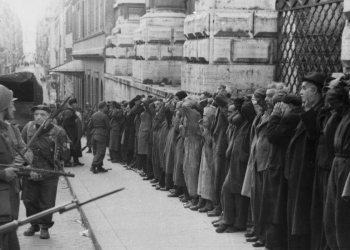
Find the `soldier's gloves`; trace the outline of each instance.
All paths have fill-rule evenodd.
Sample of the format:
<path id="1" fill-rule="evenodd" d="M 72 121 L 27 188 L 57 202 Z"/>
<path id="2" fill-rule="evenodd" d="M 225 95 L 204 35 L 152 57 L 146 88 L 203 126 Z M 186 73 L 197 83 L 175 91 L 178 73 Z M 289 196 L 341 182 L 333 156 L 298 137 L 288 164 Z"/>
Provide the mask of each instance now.
<path id="1" fill-rule="evenodd" d="M 13 167 L 9 167 L 9 168 L 4 169 L 5 175 L 5 180 L 8 182 L 12 181 L 17 176 L 16 172 L 20 171 L 18 169 Z"/>

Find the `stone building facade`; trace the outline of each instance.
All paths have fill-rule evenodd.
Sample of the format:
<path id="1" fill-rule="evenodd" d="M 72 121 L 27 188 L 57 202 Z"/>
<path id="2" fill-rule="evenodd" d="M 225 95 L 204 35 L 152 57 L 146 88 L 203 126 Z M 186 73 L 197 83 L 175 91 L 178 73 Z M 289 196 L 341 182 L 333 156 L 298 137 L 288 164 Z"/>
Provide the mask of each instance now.
<path id="1" fill-rule="evenodd" d="M 7 3 L 2 0 L 0 0 L 0 54 L 0 74 L 5 74 L 14 72 L 17 65 L 19 61 L 23 55 L 23 37 L 22 28 L 19 19 L 10 8 Z"/>

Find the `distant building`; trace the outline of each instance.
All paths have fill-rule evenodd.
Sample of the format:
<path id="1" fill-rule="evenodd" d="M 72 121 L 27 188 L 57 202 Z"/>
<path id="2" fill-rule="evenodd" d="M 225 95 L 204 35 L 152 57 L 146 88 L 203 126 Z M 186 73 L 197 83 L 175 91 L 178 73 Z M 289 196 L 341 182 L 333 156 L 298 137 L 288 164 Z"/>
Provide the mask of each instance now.
<path id="1" fill-rule="evenodd" d="M 21 24 L 19 19 L 10 8 L 7 3 L 2 0 L 0 0 L 0 54 L 0 74 L 5 74 L 14 72 L 17 65 L 19 61 L 23 54 L 23 36 Z"/>

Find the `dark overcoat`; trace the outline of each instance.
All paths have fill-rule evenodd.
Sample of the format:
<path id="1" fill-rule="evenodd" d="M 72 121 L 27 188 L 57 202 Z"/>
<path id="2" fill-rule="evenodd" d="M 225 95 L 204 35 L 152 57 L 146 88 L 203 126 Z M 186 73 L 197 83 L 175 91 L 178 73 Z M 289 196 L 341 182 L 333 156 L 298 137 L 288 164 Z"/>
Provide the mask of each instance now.
<path id="1" fill-rule="evenodd" d="M 110 133 L 109 148 L 109 149 L 114 151 L 118 151 L 121 149 L 120 148 L 121 128 L 124 121 L 124 117 L 123 112 L 121 109 L 115 109 L 111 114 L 111 126 L 112 128 Z"/>
<path id="2" fill-rule="evenodd" d="M 305 234 L 310 234 L 310 217 L 312 197 L 313 182 L 315 170 L 316 151 L 317 141 L 319 136 L 316 125 L 317 117 L 324 103 L 320 102 L 308 111 L 300 114 L 301 121 L 299 123 L 288 147 L 286 157 L 286 161 L 285 176 L 288 180 L 288 207 L 289 229 L 292 235 Z"/>
<path id="3" fill-rule="evenodd" d="M 287 181 L 284 176 L 285 162 L 287 148 L 294 133 L 296 128 L 300 121 L 299 113 L 303 112 L 303 108 L 299 107 L 293 109 L 289 114 L 282 117 L 272 115 L 269 120 L 267 128 L 267 137 L 271 147 L 270 154 L 268 155 L 267 170 L 264 175 L 261 210 L 260 215 L 264 222 L 274 223 L 275 224 L 286 224 L 287 220 Z"/>

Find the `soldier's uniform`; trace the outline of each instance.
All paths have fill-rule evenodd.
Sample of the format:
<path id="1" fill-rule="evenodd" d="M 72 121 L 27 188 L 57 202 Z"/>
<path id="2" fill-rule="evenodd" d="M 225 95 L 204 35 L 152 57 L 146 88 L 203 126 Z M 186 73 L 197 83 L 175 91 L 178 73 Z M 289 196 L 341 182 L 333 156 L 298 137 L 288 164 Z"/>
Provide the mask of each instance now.
<path id="1" fill-rule="evenodd" d="M 30 147 L 34 155 L 33 164 L 37 168 L 49 170 L 60 170 L 55 162 L 67 160 L 70 154 L 68 146 L 69 140 L 64 129 L 55 125 L 51 124 L 43 129 L 39 135 L 33 142 Z M 23 181 L 23 186 L 22 199 L 26 208 L 26 215 L 30 216 L 51 208 L 55 206 L 56 195 L 57 191 L 58 180 L 58 176 L 47 176 L 35 181 L 29 179 L 29 177 L 25 177 Z M 52 215 L 47 216 L 31 223 L 32 225 L 31 229 L 35 231 L 29 234 L 25 236 L 32 236 L 35 232 L 41 229 L 49 229 L 54 223 L 52 220 Z M 34 121 L 27 123 L 22 132 L 22 137 L 25 142 L 29 142 L 39 127 Z M 38 109 L 45 110 L 47 107 L 40 105 L 31 109 L 33 112 Z"/>
<path id="2" fill-rule="evenodd" d="M 83 114 L 84 130 L 87 142 L 88 149 L 87 153 L 91 153 L 91 141 L 92 137 L 91 130 L 88 129 L 88 125 L 91 119 L 91 118 L 94 113 L 92 109 L 90 110 L 85 110 Z M 86 108 L 92 106 L 88 103 L 86 103 Z"/>
<path id="3" fill-rule="evenodd" d="M 102 168 L 107 146 L 109 139 L 109 132 L 111 129 L 110 121 L 107 113 L 100 111 L 107 106 L 106 102 L 102 102 L 98 105 L 100 110 L 93 115 L 88 127 L 92 132 L 92 146 L 94 158 L 93 159 L 92 165 L 90 170 L 94 173 L 103 172 L 107 171 L 103 168 Z"/>
<path id="4" fill-rule="evenodd" d="M 19 197 L 20 187 L 18 177 L 9 182 L 6 179 L 5 169 L 12 166 L 15 161 L 15 151 L 13 147 L 21 151 L 25 149 L 25 145 L 21 137 L 19 129 L 15 126 L 5 121 L 0 120 L 0 225 L 2 225 L 18 219 L 19 207 L 20 201 Z M 11 233 L 0 235 L 0 249 L 5 250 L 15 250 L 20 249 L 16 231 L 11 232 Z M 12 93 L 8 89 L 1 85 L 0 86 L 0 94 L 1 98 L 0 103 L 0 111 L 5 110 L 8 106 L 9 102 L 13 100 Z M 26 154 L 26 157 L 30 162 L 32 153 L 29 149 Z M 10 96 L 12 98 L 7 98 L 8 104 L 3 104 L 5 98 Z M 4 94 L 9 96 L 4 96 Z"/>

